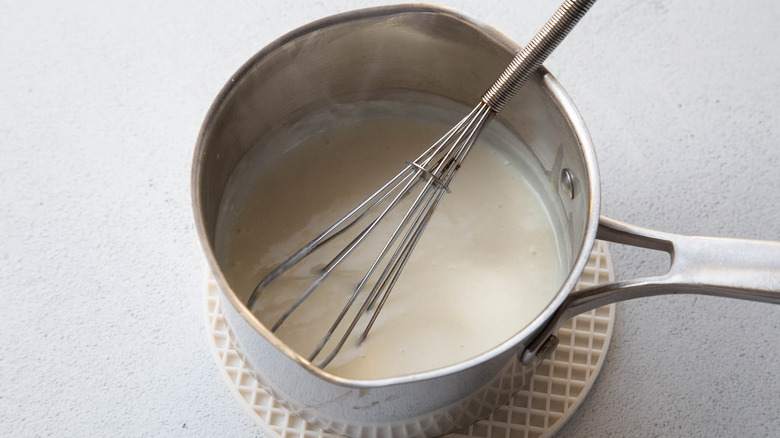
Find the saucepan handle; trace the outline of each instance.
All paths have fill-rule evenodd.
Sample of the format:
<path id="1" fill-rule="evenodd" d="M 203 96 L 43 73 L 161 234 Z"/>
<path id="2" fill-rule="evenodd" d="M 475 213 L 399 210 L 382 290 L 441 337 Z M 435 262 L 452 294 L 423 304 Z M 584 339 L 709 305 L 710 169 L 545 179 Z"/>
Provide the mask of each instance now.
<path id="1" fill-rule="evenodd" d="M 557 343 L 554 333 L 566 320 L 581 313 L 609 304 L 630 299 L 669 294 L 701 294 L 780 304 L 780 242 L 704 237 L 686 236 L 652 230 L 602 217 L 600 217 L 597 239 L 667 252 L 672 257 L 669 271 L 663 275 L 619 281 L 572 292 L 538 336 L 520 355 L 521 361 L 527 365 L 538 363 L 553 351 Z"/>

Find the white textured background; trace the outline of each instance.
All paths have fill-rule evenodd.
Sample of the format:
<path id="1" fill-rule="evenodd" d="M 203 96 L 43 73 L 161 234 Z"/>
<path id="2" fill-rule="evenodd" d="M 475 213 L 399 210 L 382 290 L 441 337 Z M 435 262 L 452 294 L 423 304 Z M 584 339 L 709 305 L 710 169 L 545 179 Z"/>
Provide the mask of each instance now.
<path id="1" fill-rule="evenodd" d="M 261 436 L 230 395 L 208 350 L 201 308 L 204 264 L 195 235 L 189 197 L 190 160 L 199 125 L 217 91 L 247 58 L 278 36 L 312 20 L 345 10 L 380 4 L 374 1 L 230 2 L 76 2 L 0 1 L 0 320 L 0 436 Z M 611 217 L 674 232 L 780 240 L 780 3 L 773 0 L 601 0 L 546 64 L 571 94 L 591 129 L 602 171 L 603 213 Z M 708 297 L 661 297 L 620 304 L 612 348 L 592 394 L 559 436 L 779 436 L 780 413 L 780 307 Z M 527 41 L 558 5 L 558 0 L 490 1 L 442 1 L 495 27 L 520 43 Z M 618 277 L 653 271 L 660 265 L 642 252 L 613 249 Z"/>

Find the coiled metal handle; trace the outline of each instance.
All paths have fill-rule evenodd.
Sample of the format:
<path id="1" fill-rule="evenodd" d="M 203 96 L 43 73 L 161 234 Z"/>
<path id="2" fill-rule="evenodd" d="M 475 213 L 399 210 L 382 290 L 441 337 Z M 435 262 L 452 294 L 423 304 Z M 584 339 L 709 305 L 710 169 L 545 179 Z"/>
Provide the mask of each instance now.
<path id="1" fill-rule="evenodd" d="M 552 17 L 527 45 L 515 56 L 509 65 L 483 96 L 481 100 L 497 113 L 501 111 L 527 81 L 531 75 L 544 61 L 568 34 L 597 0 L 567 0 L 555 13 Z"/>

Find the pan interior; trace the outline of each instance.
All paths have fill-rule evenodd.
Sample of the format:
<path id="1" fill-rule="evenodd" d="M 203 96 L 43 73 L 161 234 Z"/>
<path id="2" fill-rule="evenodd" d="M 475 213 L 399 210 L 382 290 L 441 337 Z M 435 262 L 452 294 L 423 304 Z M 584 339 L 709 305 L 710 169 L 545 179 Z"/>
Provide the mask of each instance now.
<path id="1" fill-rule="evenodd" d="M 541 199 L 547 176 L 528 148 L 500 123 L 493 123 L 482 135 L 451 185 L 453 193 L 445 197 L 388 300 L 367 342 L 354 349 L 357 337 L 372 313 L 362 318 L 344 350 L 326 370 L 347 378 L 376 379 L 437 369 L 484 353 L 522 330 L 549 304 L 563 281 L 567 254 L 565 240 L 556 238 L 548 205 L 554 198 Z M 236 168 L 225 194 L 218 221 L 217 258 L 233 290 L 244 303 L 260 278 L 342 216 L 432 143 L 470 109 L 448 99 L 417 92 L 394 92 L 376 100 L 339 103 L 317 110 L 254 147 Z M 304 357 L 313 351 L 341 310 L 415 196 L 416 191 L 406 198 L 285 322 L 276 334 Z M 310 256 L 263 291 L 253 311 L 268 328 L 317 278 L 323 267 L 384 209 L 385 203 L 367 220 Z M 324 356 L 336 345 L 371 288 L 371 281 L 325 348 Z"/>

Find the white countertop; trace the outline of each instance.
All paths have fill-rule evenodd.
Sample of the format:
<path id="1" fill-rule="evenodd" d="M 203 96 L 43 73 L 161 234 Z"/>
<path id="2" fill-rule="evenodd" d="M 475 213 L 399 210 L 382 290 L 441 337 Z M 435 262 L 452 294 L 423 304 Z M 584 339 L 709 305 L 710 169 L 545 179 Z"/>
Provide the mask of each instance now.
<path id="1" fill-rule="evenodd" d="M 316 18 L 347 10 L 382 3 L 373 1 L 297 2 L 29 2 L 5 3 L 0 14 L 0 290 L 0 436 L 262 436 L 226 388 L 208 348 L 201 309 L 205 265 L 194 230 L 189 191 L 190 160 L 200 124 L 217 91 L 247 58 L 277 37 Z M 546 64 L 571 94 L 588 124 L 597 149 L 602 177 L 603 214 L 618 219 L 677 233 L 780 240 L 780 3 L 772 0 L 725 1 L 601 0 Z M 706 297 L 678 296 L 646 299 L 619 304 L 612 346 L 594 390 L 558 436 L 778 436 L 780 419 L 780 306 Z M 558 0 L 441 2 L 490 24 L 520 43 L 527 41 L 558 5 Z M 618 278 L 659 270 L 654 257 L 612 245 Z"/>

